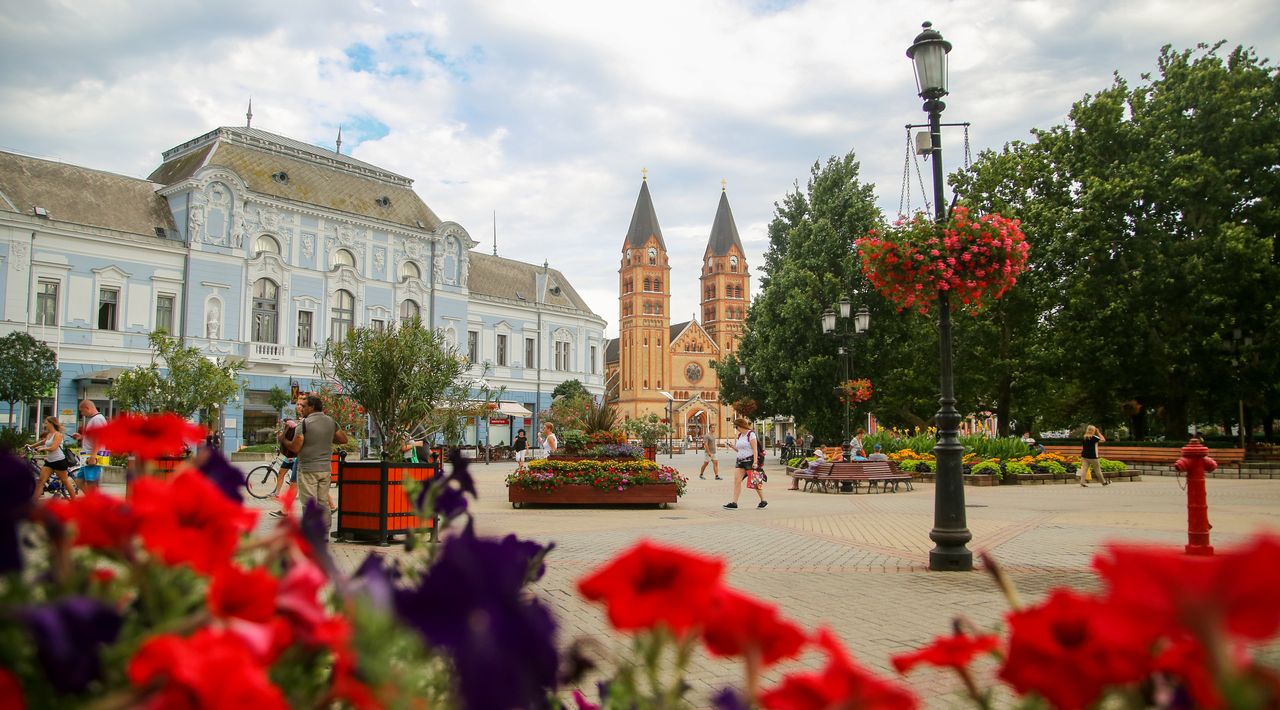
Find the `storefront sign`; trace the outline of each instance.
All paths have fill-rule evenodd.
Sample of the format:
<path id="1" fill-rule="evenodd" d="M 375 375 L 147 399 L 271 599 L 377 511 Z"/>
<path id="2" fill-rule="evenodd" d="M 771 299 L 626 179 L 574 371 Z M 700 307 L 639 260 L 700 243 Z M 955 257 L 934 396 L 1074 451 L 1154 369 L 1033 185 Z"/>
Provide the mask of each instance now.
<path id="1" fill-rule="evenodd" d="M 509 418 L 505 418 L 501 419 L 490 419 L 489 422 L 490 426 L 505 426 L 510 425 L 511 422 Z"/>

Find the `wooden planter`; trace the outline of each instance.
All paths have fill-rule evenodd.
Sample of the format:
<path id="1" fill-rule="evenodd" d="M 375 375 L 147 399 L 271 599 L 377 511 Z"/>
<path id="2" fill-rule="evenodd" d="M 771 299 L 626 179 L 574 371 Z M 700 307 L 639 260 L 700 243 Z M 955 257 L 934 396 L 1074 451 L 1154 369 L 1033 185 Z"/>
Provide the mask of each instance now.
<path id="1" fill-rule="evenodd" d="M 586 460 L 595 461 L 633 461 L 637 458 L 626 456 L 589 456 L 574 454 L 561 454 L 557 453 L 548 457 L 548 460 L 557 461 L 582 461 Z"/>
<path id="2" fill-rule="evenodd" d="M 576 484 L 563 485 L 548 491 L 537 490 L 516 486 L 508 486 L 509 500 L 515 508 L 528 503 L 554 505 L 571 504 L 598 505 L 641 504 L 655 504 L 662 507 L 677 501 L 677 483 L 662 483 L 633 486 L 621 491 L 601 489 L 592 486 Z"/>
<path id="3" fill-rule="evenodd" d="M 656 447 L 644 447 L 643 450 L 645 459 L 656 462 Z"/>
<path id="4" fill-rule="evenodd" d="M 379 461 L 348 461 L 343 457 L 338 459 L 338 486 L 337 535 L 340 540 L 349 537 L 375 541 L 384 546 L 388 545 L 391 537 L 425 529 L 430 531 L 432 541 L 436 540 L 437 522 L 435 518 L 423 520 L 416 515 L 402 482 L 409 478 L 426 484 L 441 472 L 435 464 Z"/>
<path id="5" fill-rule="evenodd" d="M 993 474 L 964 474 L 962 477 L 964 485 L 984 487 L 1001 485 L 1000 476 Z M 936 474 L 932 472 L 920 473 L 913 473 L 914 480 L 931 483 L 935 482 Z"/>
<path id="6" fill-rule="evenodd" d="M 138 478 L 145 477 L 159 479 L 169 483 L 178 475 L 179 468 L 190 459 L 186 457 L 159 457 L 149 462 L 145 471 L 141 473 L 137 472 L 137 461 L 131 457 L 125 468 L 126 498 L 130 498 L 132 494 L 132 481 Z"/>

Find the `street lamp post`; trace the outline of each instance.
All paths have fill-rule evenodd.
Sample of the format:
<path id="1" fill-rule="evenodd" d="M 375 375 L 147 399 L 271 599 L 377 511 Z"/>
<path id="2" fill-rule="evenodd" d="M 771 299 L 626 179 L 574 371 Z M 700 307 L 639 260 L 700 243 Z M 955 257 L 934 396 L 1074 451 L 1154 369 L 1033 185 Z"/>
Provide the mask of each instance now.
<path id="1" fill-rule="evenodd" d="M 929 569 L 936 571 L 967 571 L 973 568 L 972 555 L 966 544 L 973 538 L 967 527 L 964 497 L 962 462 L 963 448 L 958 439 L 958 428 L 961 417 L 955 407 L 949 291 L 939 288 L 938 298 L 940 353 L 940 408 L 936 416 L 938 439 L 934 450 L 937 464 L 936 472 L 934 525 L 929 535 L 936 545 L 929 555 Z M 952 47 L 929 22 L 924 22 L 920 33 L 906 53 L 914 64 L 919 96 L 924 99 L 923 110 L 929 114 L 935 214 L 938 224 L 944 223 L 947 216 L 944 202 L 941 136 L 941 113 L 946 108 L 942 98 L 948 94 L 948 54 Z"/>
<path id="2" fill-rule="evenodd" d="M 668 447 L 669 459 L 673 459 L 674 455 L 672 444 L 673 423 L 673 409 L 674 395 L 666 391 L 659 391 L 668 401 L 667 407 L 668 411 L 667 423 L 668 431 Z"/>
<path id="3" fill-rule="evenodd" d="M 1241 449 L 1245 449 L 1247 444 L 1246 437 L 1243 397 L 1244 392 L 1242 370 L 1245 363 L 1244 351 L 1252 347 L 1253 343 L 1251 336 L 1244 335 L 1242 328 L 1234 328 L 1231 339 L 1224 344 L 1224 348 L 1231 356 L 1231 363 L 1234 369 L 1237 384 L 1238 404 L 1238 426 L 1239 444 Z"/>
<path id="4" fill-rule="evenodd" d="M 821 320 L 824 335 L 840 339 L 839 353 L 841 357 L 843 378 L 840 382 L 845 383 L 851 378 L 851 342 L 854 337 L 866 336 L 869 327 L 870 313 L 866 307 L 860 307 L 854 313 L 852 301 L 846 296 L 841 298 L 837 305 L 838 309 L 828 309 L 822 313 Z M 842 448 L 848 450 L 850 437 L 850 402 L 846 395 L 844 401 L 843 433 Z M 839 396 L 843 391 L 839 386 L 834 389 Z M 838 324 L 845 326 L 838 329 Z"/>

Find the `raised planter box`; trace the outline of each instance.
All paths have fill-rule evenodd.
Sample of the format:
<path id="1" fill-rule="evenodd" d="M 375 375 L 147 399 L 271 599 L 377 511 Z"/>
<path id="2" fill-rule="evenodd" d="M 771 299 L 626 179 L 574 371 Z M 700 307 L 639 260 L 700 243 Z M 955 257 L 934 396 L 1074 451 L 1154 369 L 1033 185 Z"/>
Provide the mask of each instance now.
<path id="1" fill-rule="evenodd" d="M 965 485 L 984 487 L 1001 485 L 999 476 L 991 474 L 968 474 L 962 476 Z M 931 472 L 925 473 L 913 472 L 914 480 L 931 483 L 935 482 L 936 474 Z"/>
<path id="2" fill-rule="evenodd" d="M 508 486 L 509 500 L 515 508 L 525 504 L 567 505 L 571 504 L 588 505 L 657 504 L 660 508 L 677 501 L 677 486 L 674 482 L 633 486 L 621 491 L 600 489 L 592 486 L 577 484 L 562 485 L 548 491 L 531 489 L 518 486 Z"/>
<path id="3" fill-rule="evenodd" d="M 337 515 L 337 539 L 353 538 L 374 541 L 383 546 L 388 545 L 391 537 L 419 530 L 430 530 L 434 541 L 437 524 L 435 519 L 422 520 L 416 514 L 402 482 L 410 477 L 424 484 L 439 474 L 438 466 L 428 463 L 393 463 L 386 461 L 349 461 L 343 458 L 337 460 L 339 497 Z"/>
<path id="4" fill-rule="evenodd" d="M 585 460 L 602 461 L 629 461 L 640 460 L 636 458 L 628 456 L 592 456 L 573 454 L 560 454 L 556 453 L 548 457 L 547 460 L 556 461 L 581 461 Z"/>

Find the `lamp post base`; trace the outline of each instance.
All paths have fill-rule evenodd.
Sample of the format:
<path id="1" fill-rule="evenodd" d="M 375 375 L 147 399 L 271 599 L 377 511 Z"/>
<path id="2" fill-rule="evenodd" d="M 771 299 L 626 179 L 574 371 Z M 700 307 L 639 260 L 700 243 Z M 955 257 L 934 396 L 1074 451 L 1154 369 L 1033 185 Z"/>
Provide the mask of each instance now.
<path id="1" fill-rule="evenodd" d="M 973 560 L 972 553 L 961 543 L 957 545 L 944 546 L 940 544 L 929 552 L 929 571 L 973 571 Z"/>

